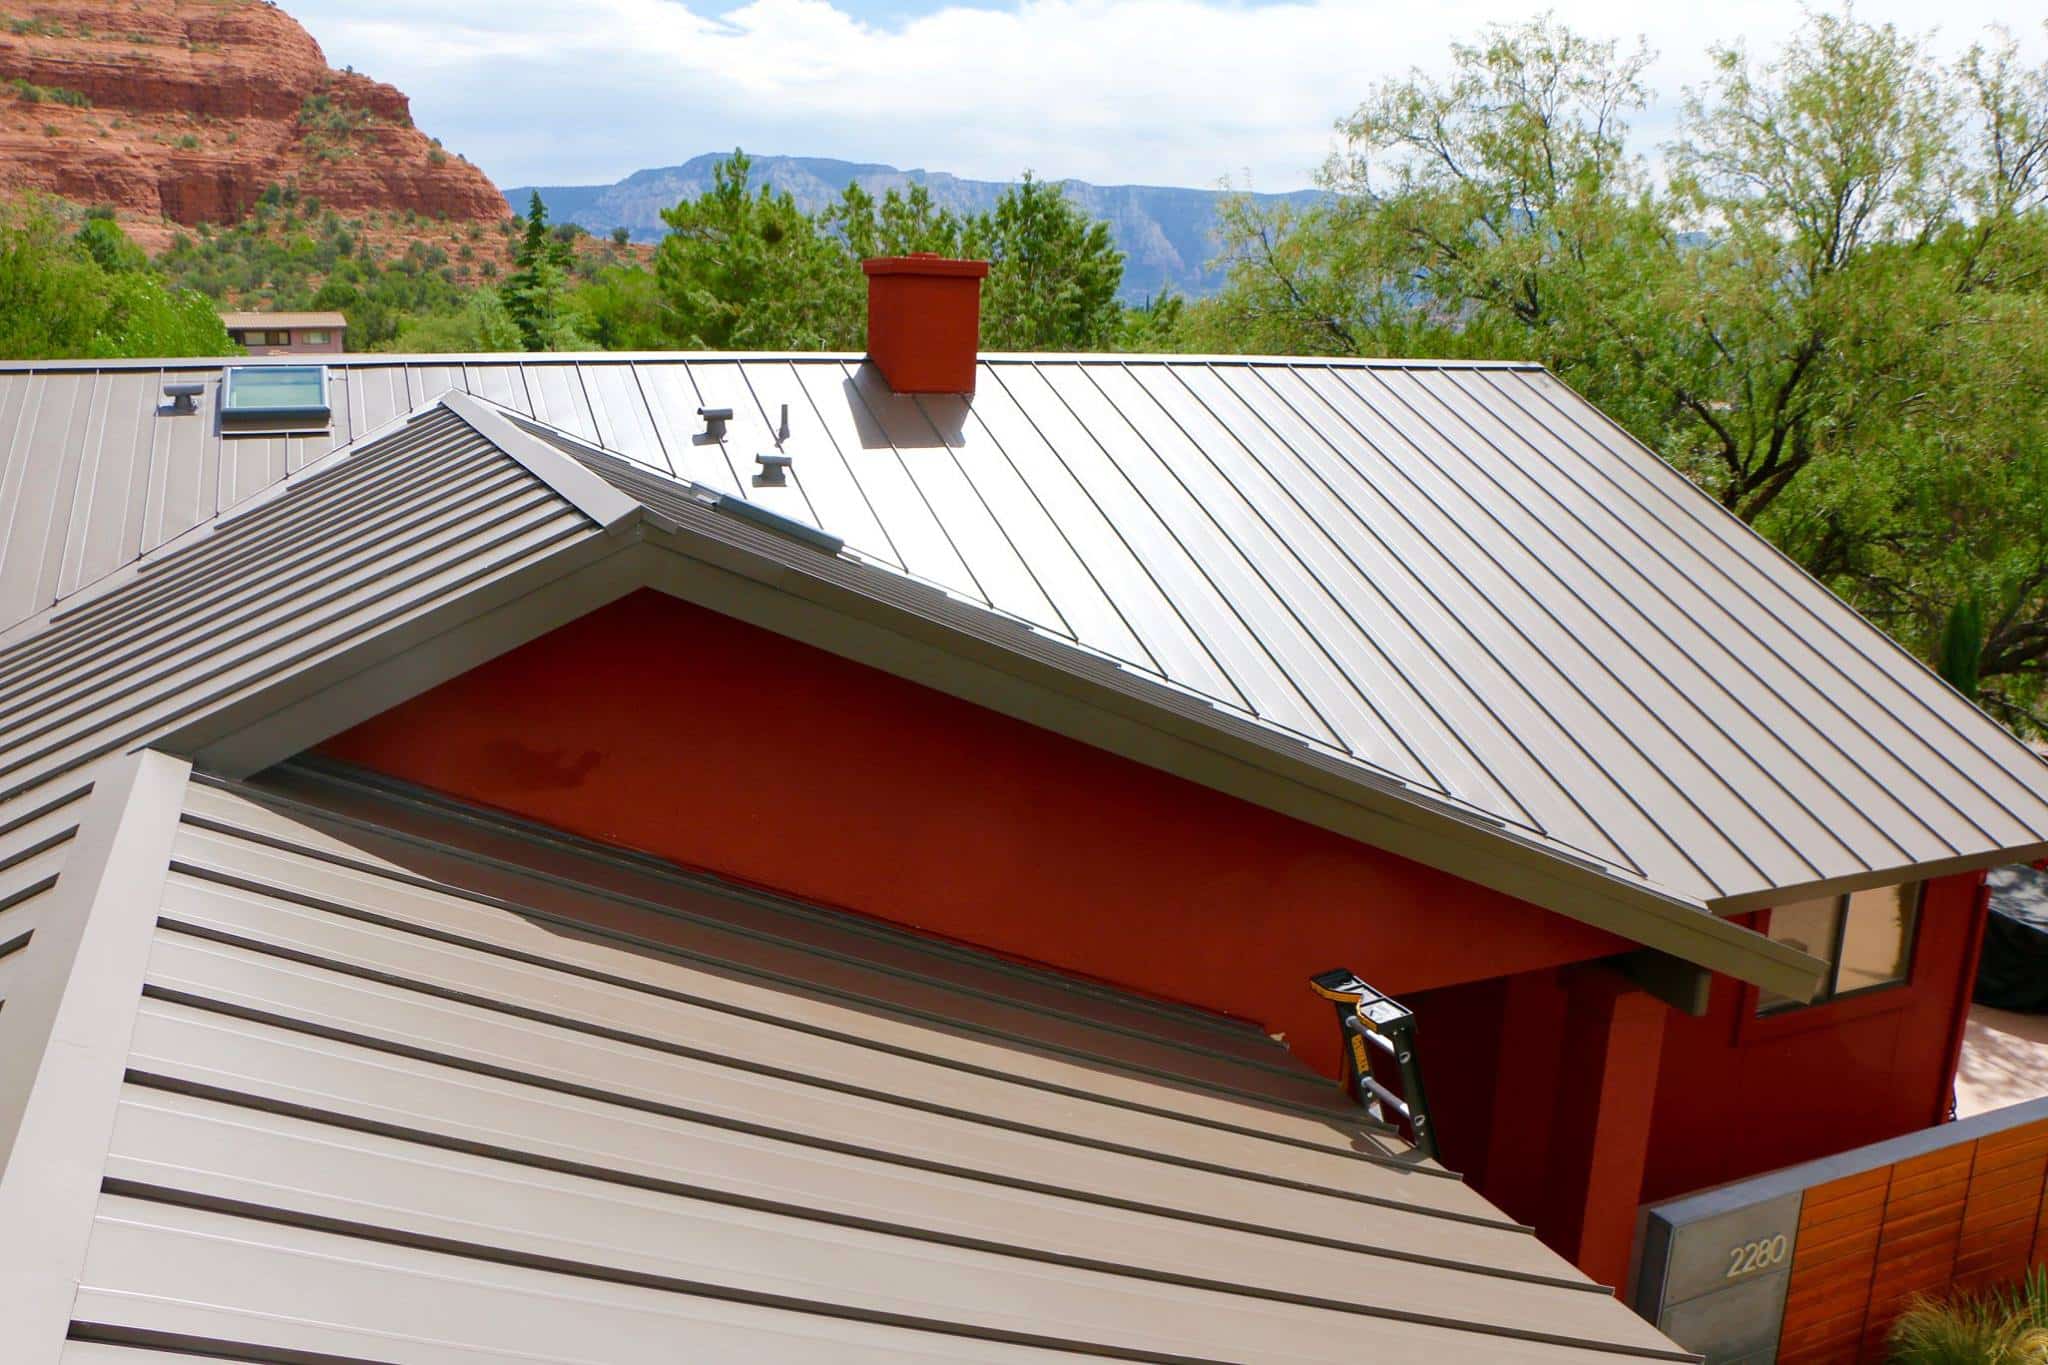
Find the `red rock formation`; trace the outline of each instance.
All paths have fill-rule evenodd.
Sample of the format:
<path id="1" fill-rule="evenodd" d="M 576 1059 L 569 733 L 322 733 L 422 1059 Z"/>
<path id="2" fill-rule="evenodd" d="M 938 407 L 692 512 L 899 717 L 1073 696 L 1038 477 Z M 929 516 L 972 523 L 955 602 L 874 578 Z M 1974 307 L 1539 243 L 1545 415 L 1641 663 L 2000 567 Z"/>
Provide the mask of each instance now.
<path id="1" fill-rule="evenodd" d="M 156 246 L 175 225 L 236 223 L 271 184 L 290 184 L 344 214 L 407 213 L 459 222 L 503 219 L 508 206 L 486 175 L 414 128 L 405 94 L 357 73 L 331 70 L 313 37 L 268 0 L 32 0 L 0 14 L 0 192 L 35 190 L 114 209 L 143 242 Z"/>

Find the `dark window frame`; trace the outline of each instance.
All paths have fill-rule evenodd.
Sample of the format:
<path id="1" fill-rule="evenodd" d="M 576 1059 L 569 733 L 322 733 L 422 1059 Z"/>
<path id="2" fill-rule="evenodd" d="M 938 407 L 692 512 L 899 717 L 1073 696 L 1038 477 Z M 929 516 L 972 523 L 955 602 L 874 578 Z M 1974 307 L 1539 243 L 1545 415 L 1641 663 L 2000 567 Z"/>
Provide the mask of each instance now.
<path id="1" fill-rule="evenodd" d="M 1758 1019 L 1774 1019 L 1847 1001 L 1859 1000 L 1911 986 L 1917 969 L 1918 944 L 1923 920 L 1927 882 L 1904 883 L 1911 898 L 1911 915 L 1902 956 L 1905 970 L 1895 979 L 1845 990 L 1839 987 L 1851 892 L 1834 896 L 1834 914 L 1828 955 L 1829 971 L 1821 992 L 1811 1001 L 1784 1000 L 1767 1004 L 1761 991 L 1755 992 L 1750 1015 Z M 1768 935 L 1770 910 L 1758 928 Z"/>

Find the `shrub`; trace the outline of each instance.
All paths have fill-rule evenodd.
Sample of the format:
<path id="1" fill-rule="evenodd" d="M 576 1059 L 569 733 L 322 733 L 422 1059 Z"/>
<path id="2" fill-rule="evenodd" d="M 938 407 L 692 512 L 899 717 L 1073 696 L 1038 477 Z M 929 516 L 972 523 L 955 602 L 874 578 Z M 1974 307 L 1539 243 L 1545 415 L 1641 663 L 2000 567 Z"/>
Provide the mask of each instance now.
<path id="1" fill-rule="evenodd" d="M 33 104 L 46 101 L 78 108 L 90 108 L 93 101 L 81 91 L 62 87 L 41 86 L 28 81 L 24 78 L 16 77 L 6 82 L 6 87 L 20 101 Z"/>
<path id="2" fill-rule="evenodd" d="M 1918 1300 L 1893 1325 L 1889 1344 L 1891 1365 L 2048 1365 L 2048 1268 L 2035 1266 L 2019 1286 L 1978 1295 L 1961 1295 L 1945 1301 Z"/>

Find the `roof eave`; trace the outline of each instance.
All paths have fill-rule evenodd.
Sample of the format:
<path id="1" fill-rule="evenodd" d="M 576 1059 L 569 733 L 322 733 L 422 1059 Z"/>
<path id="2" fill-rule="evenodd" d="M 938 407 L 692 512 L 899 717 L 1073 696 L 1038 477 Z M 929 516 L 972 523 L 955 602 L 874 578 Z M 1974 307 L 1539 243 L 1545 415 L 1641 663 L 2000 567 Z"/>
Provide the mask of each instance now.
<path id="1" fill-rule="evenodd" d="M 1716 915 L 1733 916 L 1801 900 L 1820 898 L 1941 877 L 1978 872 L 2005 865 L 2028 863 L 2048 857 L 2048 842 L 2035 842 L 1879 869 L 1854 875 L 1783 886 L 1765 887 L 1713 899 L 1707 905 Z"/>

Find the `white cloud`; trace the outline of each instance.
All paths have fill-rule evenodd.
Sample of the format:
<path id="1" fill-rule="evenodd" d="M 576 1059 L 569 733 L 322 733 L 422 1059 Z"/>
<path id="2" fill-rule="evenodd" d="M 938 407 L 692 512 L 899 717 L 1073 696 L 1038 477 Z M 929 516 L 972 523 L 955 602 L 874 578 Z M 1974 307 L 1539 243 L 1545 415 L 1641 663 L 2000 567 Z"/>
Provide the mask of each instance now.
<path id="1" fill-rule="evenodd" d="M 833 156 L 1007 179 L 1022 170 L 1101 181 L 1209 185 L 1226 176 L 1272 189 L 1299 187 L 1333 146 L 1331 126 L 1378 77 L 1441 63 L 1449 41 L 1530 13 L 1531 6 L 1480 0 L 1396 4 L 1383 0 L 1319 0 L 1257 5 L 1225 0 L 1025 0 L 993 9 L 953 5 L 890 24 L 862 21 L 857 0 L 752 0 L 735 8 L 657 0 L 301 0 L 290 5 L 337 64 L 349 63 L 410 93 L 419 123 L 504 183 L 593 183 L 740 144 L 753 151 Z M 1645 150 L 1666 133 L 1679 88 L 1706 76 L 1708 44 L 1741 37 L 1766 50 L 1798 23 L 1798 10 L 1778 0 L 1645 7 L 1616 0 L 1568 0 L 1555 10 L 1582 32 L 1631 40 L 1640 32 L 1660 54 L 1650 76 L 1666 101 L 1637 121 Z M 1957 50 L 2011 11 L 2001 0 L 1950 0 L 1936 45 Z M 1859 16 L 1925 31 L 1925 7 L 1902 0 L 1862 0 Z M 2037 59 L 2045 47 L 2039 27 L 2021 35 Z"/>

